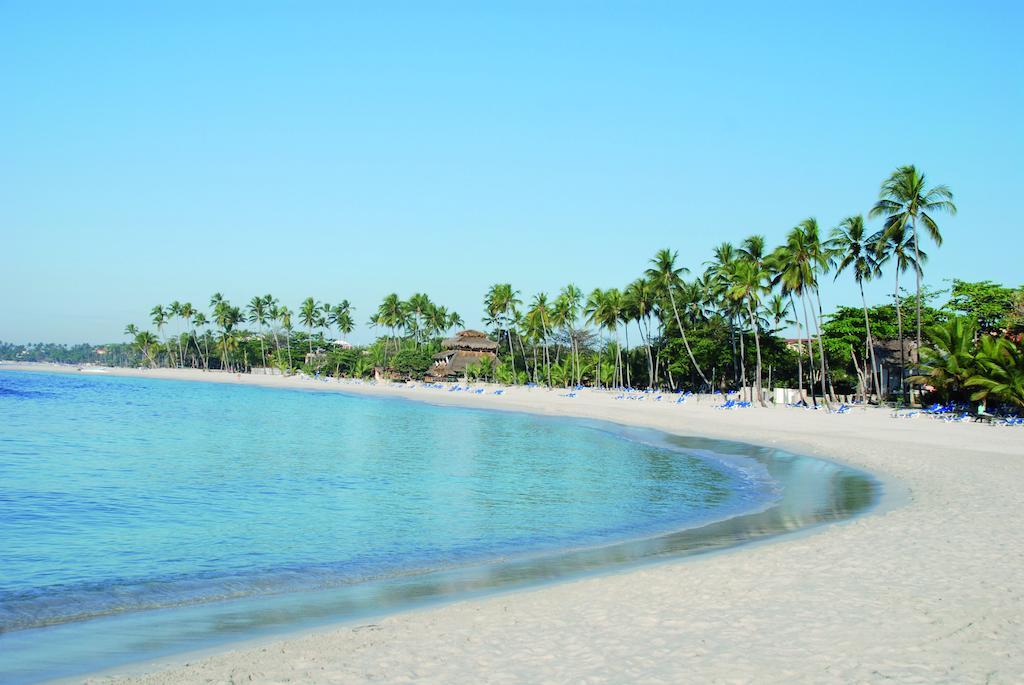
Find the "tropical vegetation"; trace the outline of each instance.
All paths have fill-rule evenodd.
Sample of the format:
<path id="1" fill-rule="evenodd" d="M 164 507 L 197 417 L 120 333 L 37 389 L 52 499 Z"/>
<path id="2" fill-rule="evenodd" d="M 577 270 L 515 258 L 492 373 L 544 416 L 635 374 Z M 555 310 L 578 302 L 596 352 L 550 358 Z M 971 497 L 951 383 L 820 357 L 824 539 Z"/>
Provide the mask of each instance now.
<path id="1" fill-rule="evenodd" d="M 954 279 L 948 291 L 931 290 L 922 283 L 928 256 L 920 241 L 942 246 L 939 215 L 956 213 L 952 190 L 927 183 L 924 173 L 905 165 L 887 177 L 867 215 L 852 214 L 827 231 L 811 216 L 796 223 L 773 248 L 764 235 L 754 234 L 738 244 L 720 243 L 696 273 L 690 271 L 672 249 L 659 249 L 631 282 L 586 293 L 571 282 L 555 293 L 524 293 L 509 282 L 494 283 L 482 297 L 481 319 L 499 345 L 497 360 L 480 360 L 465 371 L 467 379 L 564 387 L 581 385 L 737 392 L 762 405 L 775 387 L 794 388 L 800 401 L 829 405 L 841 396 L 858 395 L 864 401 L 908 401 L 926 396 L 1020 404 L 1024 288 Z M 0 344 L 0 358 L 247 371 L 257 368 L 346 376 L 386 375 L 397 378 L 419 378 L 429 371 L 445 337 L 465 326 L 462 317 L 420 292 L 403 299 L 397 292 L 386 295 L 367 321 L 379 337 L 368 346 L 352 347 L 342 341 L 355 329 L 355 309 L 347 300 L 325 301 L 309 296 L 293 310 L 269 294 L 253 296 L 245 305 L 235 305 L 216 292 L 205 307 L 179 301 L 153 307 L 148 316 L 152 329 L 130 324 L 124 330 L 129 342 L 98 347 Z M 843 277 L 856 283 L 861 301 L 825 314 L 821 291 Z M 891 278 L 890 302 L 870 304 L 864 292 L 865 283 Z M 914 290 L 905 291 L 906 273 L 913 273 Z M 874 217 L 882 221 L 876 230 L 867 225 Z"/>

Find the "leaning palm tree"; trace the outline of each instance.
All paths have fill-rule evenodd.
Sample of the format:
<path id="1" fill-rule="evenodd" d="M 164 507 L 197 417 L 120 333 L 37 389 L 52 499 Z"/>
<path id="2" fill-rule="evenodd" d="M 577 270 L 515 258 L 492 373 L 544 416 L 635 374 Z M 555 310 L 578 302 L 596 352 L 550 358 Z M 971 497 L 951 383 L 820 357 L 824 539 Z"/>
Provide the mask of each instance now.
<path id="1" fill-rule="evenodd" d="M 919 222 L 938 247 L 942 245 L 942 236 L 933 215 L 943 211 L 955 216 L 957 209 L 953 201 L 953 194 L 947 186 L 939 185 L 929 188 L 924 174 L 920 172 L 912 165 L 898 167 L 882 185 L 879 200 L 869 212 L 869 217 L 885 217 L 885 226 L 883 230 L 887 233 L 902 231 L 909 225 L 915 251 L 914 257 L 919 266 L 923 263 L 920 248 Z M 919 268 L 916 272 L 916 334 L 917 350 L 921 347 L 922 338 L 921 323 L 922 274 Z"/>
<path id="2" fill-rule="evenodd" d="M 130 327 L 134 330 L 134 338 L 132 342 L 133 346 L 140 351 L 149 362 L 151 367 L 156 367 L 156 362 L 150 350 L 159 345 L 157 339 L 148 331 L 139 331 L 133 326 Z"/>
<path id="3" fill-rule="evenodd" d="M 828 245 L 829 249 L 834 251 L 838 260 L 834 281 L 847 269 L 851 269 L 861 295 L 866 331 L 866 340 L 871 367 L 871 375 L 875 392 L 880 402 L 882 398 L 874 346 L 863 283 L 880 275 L 877 253 L 865 232 L 863 216 L 857 215 L 844 218 L 837 227 L 833 229 Z"/>
<path id="4" fill-rule="evenodd" d="M 647 276 L 660 287 L 662 291 L 668 295 L 679 332 L 693 367 L 701 378 L 704 384 L 710 386 L 709 382 L 695 359 L 679 314 L 676 304 L 674 292 L 681 284 L 681 275 L 687 271 L 686 269 L 675 265 L 678 253 L 667 249 L 660 249 L 650 261 L 652 265 L 646 272 Z"/>
<path id="5" fill-rule="evenodd" d="M 906 384 L 906 364 L 904 344 L 902 306 L 900 294 L 900 274 L 912 269 L 916 272 L 920 272 L 922 263 L 927 260 L 927 254 L 917 246 L 915 241 L 905 225 L 901 225 L 897 228 L 879 231 L 867 239 L 874 247 L 879 268 L 891 259 L 896 266 L 894 296 L 897 319 L 898 341 L 900 352 L 900 393 L 905 402 L 909 401 Z"/>

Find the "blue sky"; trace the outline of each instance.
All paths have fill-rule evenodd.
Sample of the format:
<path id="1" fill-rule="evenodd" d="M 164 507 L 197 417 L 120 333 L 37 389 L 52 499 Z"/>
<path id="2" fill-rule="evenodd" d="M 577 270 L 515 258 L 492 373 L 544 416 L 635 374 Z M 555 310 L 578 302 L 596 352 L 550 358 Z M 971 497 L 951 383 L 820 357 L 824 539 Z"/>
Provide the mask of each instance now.
<path id="1" fill-rule="evenodd" d="M 583 288 L 622 286 L 639 275 L 656 249 L 670 245 L 692 269 L 699 269 L 715 244 L 761 232 L 772 245 L 802 218 L 814 215 L 825 228 L 870 207 L 882 179 L 898 165 L 912 163 L 954 190 L 960 214 L 941 223 L 947 242 L 932 253 L 925 280 L 936 287 L 952 276 L 1023 283 L 1021 223 L 1016 207 L 1024 181 L 1024 48 L 1024 3 L 486 3 L 32 2 L 0 2 L 0 340 L 118 341 L 126 322 L 146 323 L 149 307 L 175 299 L 204 305 L 216 290 L 238 304 L 269 291 L 294 308 L 307 295 L 356 305 L 356 342 L 371 339 L 366 320 L 384 294 L 423 291 L 476 324 L 487 285 L 508 280 L 526 297 L 573 282 Z M 826 306 L 858 300 L 853 283 L 844 278 L 822 290 Z M 892 285 L 890 274 L 869 288 L 869 298 L 881 302 Z"/>

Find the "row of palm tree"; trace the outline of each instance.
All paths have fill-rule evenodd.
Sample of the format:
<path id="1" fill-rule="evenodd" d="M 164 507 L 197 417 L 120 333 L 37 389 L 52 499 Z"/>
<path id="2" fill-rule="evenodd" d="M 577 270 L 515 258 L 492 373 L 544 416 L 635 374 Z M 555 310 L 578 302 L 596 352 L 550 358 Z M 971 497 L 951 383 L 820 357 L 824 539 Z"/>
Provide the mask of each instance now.
<path id="1" fill-rule="evenodd" d="M 396 355 L 400 350 L 400 339 L 405 336 L 410 337 L 417 349 L 424 343 L 450 330 L 464 325 L 463 319 L 457 312 L 449 311 L 447 307 L 433 303 L 426 293 L 415 293 L 407 300 L 402 300 L 397 293 L 391 293 L 385 297 L 369 321 L 370 327 L 379 327 L 387 329 L 390 333 L 387 342 L 393 345 Z"/>
<path id="2" fill-rule="evenodd" d="M 210 335 L 199 332 L 210 324 L 217 327 L 217 335 L 213 342 L 220 350 L 219 358 L 222 368 L 233 368 L 232 352 L 238 349 L 240 340 L 252 334 L 239 328 L 247 322 L 255 325 L 260 347 L 260 359 L 263 366 L 270 364 L 267 346 L 268 334 L 274 345 L 273 353 L 282 358 L 281 333 L 284 338 L 284 350 L 290 360 L 294 312 L 271 295 L 254 296 L 245 307 L 234 306 L 220 293 L 215 293 L 209 300 L 210 316 L 188 303 L 173 302 L 166 306 L 157 304 L 150 312 L 151 320 L 156 327 L 158 337 L 147 331 L 141 331 L 133 324 L 127 325 L 125 332 L 151 365 L 157 365 L 156 350 L 162 347 L 166 354 L 168 366 L 185 367 L 187 357 L 192 357 L 193 366 L 210 369 Z M 312 353 L 313 330 L 329 331 L 333 326 L 343 335 L 348 335 L 354 329 L 353 308 L 346 299 L 338 304 L 322 303 L 308 297 L 300 306 L 301 322 L 308 327 L 309 348 Z M 181 332 L 170 340 L 166 329 L 180 321 Z"/>
<path id="3" fill-rule="evenodd" d="M 584 300 L 578 287 L 570 283 L 553 300 L 545 293 L 537 293 L 521 317 L 519 292 L 508 283 L 493 284 L 484 299 L 485 321 L 496 329 L 499 340 L 505 342 L 515 376 L 515 340 L 534 343 L 532 378 L 550 378 L 551 348 L 556 341 L 565 342 L 572 364 L 573 381 L 580 383 L 578 318 L 582 308 L 586 323 L 609 335 L 616 348 L 612 362 L 614 383 L 629 385 L 628 368 L 621 363 L 618 331 L 624 330 L 627 348 L 630 325 L 635 323 L 647 353 L 649 384 L 657 384 L 660 359 L 654 350 L 666 335 L 681 342 L 693 376 L 705 387 L 712 385 L 689 344 L 688 326 L 714 315 L 727 320 L 734 342 L 739 341 L 736 385 L 750 388 L 751 396 L 764 397 L 760 339 L 768 321 L 797 325 L 798 339 L 798 391 L 804 396 L 804 356 L 808 360 L 811 399 L 815 401 L 818 390 L 824 402 L 835 395 L 821 333 L 825 317 L 821 297 L 821 277 L 835 270 L 835 279 L 850 270 L 860 289 L 868 336 L 862 360 L 852 350 L 853 362 L 861 376 L 864 395 L 883 396 L 863 283 L 881 276 L 884 264 L 893 264 L 895 275 L 894 297 L 899 325 L 901 385 L 906 377 L 900 275 L 911 269 L 916 275 L 918 348 L 920 341 L 921 280 L 927 255 L 919 245 L 919 225 L 938 246 L 942 238 L 934 214 L 957 212 L 950 190 L 944 186 L 928 187 L 924 176 L 913 165 L 898 168 L 882 185 L 879 197 L 868 216 L 884 218 L 882 229 L 868 234 L 863 215 L 848 216 L 825 238 L 814 217 L 803 220 L 788 232 L 782 245 L 768 252 L 763 235 L 750 236 L 738 248 L 728 243 L 719 244 L 701 276 L 687 282 L 687 269 L 678 264 L 678 254 L 666 248 L 657 252 L 643 276 L 622 289 L 596 289 Z M 752 335 L 757 359 L 752 381 L 748 386 L 744 347 L 747 334 Z M 521 349 L 524 363 L 529 356 Z"/>
<path id="4" fill-rule="evenodd" d="M 577 385 L 591 375 L 598 384 L 633 385 L 633 365 L 623 360 L 623 335 L 627 360 L 630 356 L 630 328 L 637 330 L 647 367 L 646 384 L 656 386 L 666 377 L 670 386 L 678 386 L 673 372 L 683 374 L 682 384 L 712 388 L 719 370 L 702 368 L 691 344 L 691 329 L 717 319 L 728 327 L 733 359 L 731 383 L 763 402 L 764 378 L 762 336 L 795 325 L 800 344 L 796 345 L 798 390 L 826 403 L 835 393 L 823 339 L 822 277 L 851 272 L 860 291 L 868 337 L 861 357 L 850 351 L 864 394 L 883 396 L 863 283 L 881 277 L 884 267 L 893 266 L 902 382 L 906 374 L 900 276 L 912 269 L 916 280 L 917 347 L 921 347 L 921 281 L 927 256 L 920 244 L 921 233 L 940 246 L 942 238 L 936 219 L 937 213 L 956 213 L 951 191 L 943 185 L 929 187 L 923 174 L 911 165 L 898 168 L 882 183 L 879 196 L 867 217 L 883 219 L 880 230 L 869 231 L 861 214 L 847 217 L 825 238 L 815 218 L 804 219 L 787 233 L 782 244 L 770 250 L 763 235 L 752 235 L 737 245 L 719 244 L 699 274 L 688 280 L 689 270 L 680 265 L 677 251 L 658 250 L 641 277 L 622 288 L 596 289 L 587 295 L 571 282 L 554 297 L 538 292 L 524 308 L 520 293 L 509 283 L 495 283 L 484 296 L 484 322 L 495 331 L 513 378 L 520 378 L 518 359 L 527 378 L 551 384 L 556 374 Z M 160 342 L 171 365 L 183 366 L 187 355 L 209 368 L 209 346 L 200 347 L 197 331 L 210 324 L 217 326 L 221 365 L 229 365 L 243 322 L 256 326 L 262 364 L 268 365 L 267 345 L 272 337 L 276 356 L 281 357 L 281 334 L 290 360 L 293 312 L 269 295 L 253 297 L 245 308 L 234 307 L 218 293 L 210 299 L 210 318 L 187 302 L 154 307 L 150 314 L 160 340 L 131 327 L 138 348 L 152 364 Z M 427 294 L 417 293 L 404 301 L 395 292 L 385 297 L 368 323 L 387 330 L 383 351 L 386 360 L 389 347 L 397 354 L 403 337 L 411 340 L 415 348 L 464 323 L 459 315 L 431 302 Z M 349 301 L 333 305 L 309 297 L 298 308 L 298 322 L 306 328 L 309 352 L 313 351 L 314 332 L 336 328 L 345 337 L 355 328 Z M 594 370 L 581 357 L 596 344 L 608 350 L 607 359 L 599 354 Z M 188 331 L 169 342 L 166 329 L 180 319 Z M 747 343 L 754 343 L 754 370 L 748 374 Z M 728 380 L 719 374 L 717 381 L 723 388 Z"/>

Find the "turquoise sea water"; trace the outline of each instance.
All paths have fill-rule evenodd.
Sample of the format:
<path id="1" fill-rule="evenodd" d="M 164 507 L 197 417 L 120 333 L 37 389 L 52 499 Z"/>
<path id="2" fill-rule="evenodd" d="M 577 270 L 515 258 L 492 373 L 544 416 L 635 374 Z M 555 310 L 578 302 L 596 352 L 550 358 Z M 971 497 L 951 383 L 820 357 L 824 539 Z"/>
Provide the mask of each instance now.
<path id="1" fill-rule="evenodd" d="M 113 644 L 128 634 L 150 638 L 152 654 L 194 647 L 219 636 L 246 636 L 261 627 L 294 625 L 396 606 L 415 598 L 501 586 L 502 573 L 513 581 L 531 581 L 663 553 L 665 541 L 713 521 L 736 540 L 735 522 L 777 510 L 786 497 L 777 470 L 786 460 L 717 449 L 713 444 L 676 446 L 649 432 L 621 430 L 605 424 L 315 392 L 97 376 L 0 372 L 0 676 L 25 681 L 140 657 L 140 646 Z M 843 513 L 829 497 L 815 493 L 810 506 Z M 830 463 L 812 487 L 835 479 L 840 470 Z M 702 546 L 684 534 L 670 545 L 676 550 Z"/>

